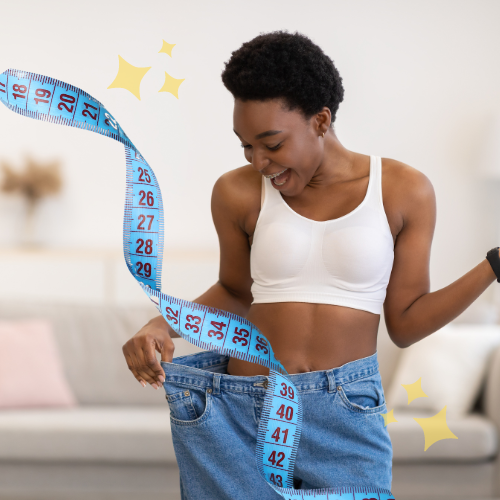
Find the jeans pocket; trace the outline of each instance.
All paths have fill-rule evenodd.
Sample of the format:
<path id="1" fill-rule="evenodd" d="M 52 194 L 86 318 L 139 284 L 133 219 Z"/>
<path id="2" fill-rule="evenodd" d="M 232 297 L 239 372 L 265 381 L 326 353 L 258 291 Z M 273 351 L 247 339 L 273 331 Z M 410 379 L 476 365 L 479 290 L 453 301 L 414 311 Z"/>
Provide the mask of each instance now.
<path id="1" fill-rule="evenodd" d="M 342 402 L 348 409 L 354 412 L 367 414 L 380 413 L 386 411 L 386 403 L 379 371 L 367 377 L 360 378 L 340 386 L 338 391 Z"/>
<path id="2" fill-rule="evenodd" d="M 205 421 L 209 414 L 211 407 L 211 391 L 207 388 L 202 388 L 190 386 L 181 387 L 177 384 L 165 382 L 164 386 L 166 393 L 166 397 L 170 410 L 170 419 L 172 424 L 183 425 L 196 425 Z"/>

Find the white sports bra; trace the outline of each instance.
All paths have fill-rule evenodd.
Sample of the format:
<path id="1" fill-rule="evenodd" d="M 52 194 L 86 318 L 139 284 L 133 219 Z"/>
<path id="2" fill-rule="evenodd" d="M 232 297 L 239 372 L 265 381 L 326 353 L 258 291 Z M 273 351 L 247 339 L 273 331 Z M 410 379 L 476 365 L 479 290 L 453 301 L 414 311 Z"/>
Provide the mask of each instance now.
<path id="1" fill-rule="evenodd" d="M 380 314 L 385 297 L 394 259 L 394 243 L 383 204 L 381 180 L 381 157 L 370 156 L 370 176 L 365 198 L 353 211 L 339 218 L 326 221 L 315 221 L 304 217 L 292 210 L 268 179 L 263 176 L 263 202 L 254 233 L 250 257 L 253 303 L 302 302 L 338 305 Z"/>

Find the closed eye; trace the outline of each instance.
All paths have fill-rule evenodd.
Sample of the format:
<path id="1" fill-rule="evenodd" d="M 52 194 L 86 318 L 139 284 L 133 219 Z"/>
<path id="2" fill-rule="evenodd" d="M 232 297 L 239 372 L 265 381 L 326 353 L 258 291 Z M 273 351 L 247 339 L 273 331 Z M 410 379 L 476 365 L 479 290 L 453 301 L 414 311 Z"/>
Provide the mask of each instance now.
<path id="1" fill-rule="evenodd" d="M 281 145 L 281 143 L 279 143 L 279 144 L 272 148 L 268 147 L 269 150 L 274 151 L 278 149 Z M 242 145 L 241 143 L 241 147 L 244 148 L 249 148 L 252 146 L 250 145 Z"/>

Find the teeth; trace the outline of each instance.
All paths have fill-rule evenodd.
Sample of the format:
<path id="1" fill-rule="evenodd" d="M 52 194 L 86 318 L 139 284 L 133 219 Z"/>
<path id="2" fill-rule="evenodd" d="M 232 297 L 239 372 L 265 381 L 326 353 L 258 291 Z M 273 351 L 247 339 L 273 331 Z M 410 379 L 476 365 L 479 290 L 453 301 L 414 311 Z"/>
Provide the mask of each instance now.
<path id="1" fill-rule="evenodd" d="M 266 178 L 271 179 L 280 175 L 286 171 L 288 169 L 284 169 L 283 171 L 273 174 L 267 175 L 265 175 Z"/>

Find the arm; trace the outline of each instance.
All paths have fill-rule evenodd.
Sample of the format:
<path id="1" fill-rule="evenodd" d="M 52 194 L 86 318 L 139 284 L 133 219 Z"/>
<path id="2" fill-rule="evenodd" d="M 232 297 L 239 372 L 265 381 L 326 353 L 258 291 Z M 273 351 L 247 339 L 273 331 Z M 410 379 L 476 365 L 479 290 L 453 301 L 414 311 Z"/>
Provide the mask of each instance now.
<path id="1" fill-rule="evenodd" d="M 249 200 L 240 189 L 248 190 L 248 184 L 240 185 L 238 172 L 241 168 L 224 174 L 215 184 L 212 195 L 212 216 L 219 239 L 220 247 L 220 262 L 219 281 L 193 302 L 229 311 L 244 317 L 248 313 L 252 299 L 250 289 L 252 281 L 250 274 L 250 248 L 247 235 L 243 229 L 244 216 L 247 211 L 246 204 Z M 161 361 L 172 362 L 175 346 L 172 339 L 180 337 L 168 324 L 161 314 L 151 320 L 122 347 L 128 366 L 138 381 L 144 386 L 146 382 L 157 388 L 164 382 L 164 372 L 156 357 L 155 350 L 161 353 Z"/>
<path id="2" fill-rule="evenodd" d="M 477 299 L 496 278 L 489 262 L 485 259 L 467 273 L 449 285 L 434 292 L 430 292 L 429 266 L 431 245 L 436 221 L 436 203 L 434 189 L 428 178 L 422 173 L 410 167 L 404 166 L 398 176 L 398 184 L 402 187 L 399 202 L 402 209 L 403 227 L 396 239 L 394 263 L 384 305 L 384 313 L 389 336 L 398 347 L 408 347 L 443 327 L 457 317 Z"/>

